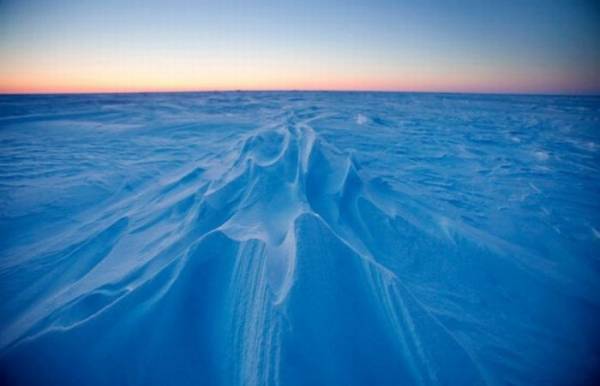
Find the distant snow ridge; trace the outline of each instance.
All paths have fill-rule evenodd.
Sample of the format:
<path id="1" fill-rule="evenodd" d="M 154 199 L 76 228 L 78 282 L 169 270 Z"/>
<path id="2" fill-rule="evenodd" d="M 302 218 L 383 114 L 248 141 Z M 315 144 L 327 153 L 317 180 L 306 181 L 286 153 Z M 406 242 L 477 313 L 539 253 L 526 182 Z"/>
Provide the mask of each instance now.
<path id="1" fill-rule="evenodd" d="M 364 115 L 360 113 L 356 115 L 356 123 L 359 125 L 363 125 L 368 122 L 368 118 Z"/>
<path id="2" fill-rule="evenodd" d="M 0 260 L 1 289 L 7 300 L 0 307 L 0 376 L 13 384 L 260 385 L 456 385 L 548 384 L 570 378 L 572 368 L 589 375 L 589 364 L 562 350 L 565 344 L 580 347 L 580 354 L 595 352 L 571 333 L 574 324 L 589 329 L 599 309 L 598 282 L 572 279 L 589 275 L 549 260 L 535 251 L 468 225 L 439 208 L 374 177 L 356 159 L 326 139 L 315 124 L 322 116 L 309 109 L 310 115 L 287 110 L 261 129 L 236 132 L 191 164 L 185 163 L 147 185 L 124 187 L 117 200 L 97 205 L 97 210 L 42 245 L 26 246 Z M 168 135 L 187 141 L 188 126 L 180 125 Z M 575 302 L 581 314 L 564 312 Z M 173 151 L 162 145 L 161 152 Z"/>

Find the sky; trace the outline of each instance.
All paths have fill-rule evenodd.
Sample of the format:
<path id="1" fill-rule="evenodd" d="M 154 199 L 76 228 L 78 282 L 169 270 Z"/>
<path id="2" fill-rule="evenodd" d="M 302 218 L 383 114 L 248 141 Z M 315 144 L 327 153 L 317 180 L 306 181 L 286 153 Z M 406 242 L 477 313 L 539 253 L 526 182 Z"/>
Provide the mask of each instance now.
<path id="1" fill-rule="evenodd" d="M 314 0 L 213 1 L 41 0 L 0 0 L 0 93 L 243 90 L 355 90 L 583 94 L 600 94 L 600 2 L 593 0 L 515 0 L 509 1 L 439 0 L 342 1 Z"/>

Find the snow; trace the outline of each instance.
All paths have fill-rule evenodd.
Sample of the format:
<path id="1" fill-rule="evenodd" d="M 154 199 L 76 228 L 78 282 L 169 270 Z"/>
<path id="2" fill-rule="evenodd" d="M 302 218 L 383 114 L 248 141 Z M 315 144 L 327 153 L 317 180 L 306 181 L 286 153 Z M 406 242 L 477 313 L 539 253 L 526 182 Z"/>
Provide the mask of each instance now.
<path id="1" fill-rule="evenodd" d="M 600 359 L 600 260 L 600 152 L 600 99 L 592 97 L 366 93 L 232 93 L 0 96 L 0 360 L 0 383 L 35 385 L 178 384 L 231 385 L 580 384 L 593 381 Z"/>

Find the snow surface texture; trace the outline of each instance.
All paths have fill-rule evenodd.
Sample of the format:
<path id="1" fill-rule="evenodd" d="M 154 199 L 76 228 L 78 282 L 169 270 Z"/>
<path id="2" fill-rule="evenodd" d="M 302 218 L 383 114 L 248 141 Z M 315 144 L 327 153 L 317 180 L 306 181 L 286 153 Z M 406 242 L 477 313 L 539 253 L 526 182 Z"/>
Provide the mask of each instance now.
<path id="1" fill-rule="evenodd" d="M 203 93 L 181 94 L 0 97 L 0 383 L 31 385 L 432 385 L 581 384 L 594 381 L 600 361 L 600 98 L 361 93 Z"/>

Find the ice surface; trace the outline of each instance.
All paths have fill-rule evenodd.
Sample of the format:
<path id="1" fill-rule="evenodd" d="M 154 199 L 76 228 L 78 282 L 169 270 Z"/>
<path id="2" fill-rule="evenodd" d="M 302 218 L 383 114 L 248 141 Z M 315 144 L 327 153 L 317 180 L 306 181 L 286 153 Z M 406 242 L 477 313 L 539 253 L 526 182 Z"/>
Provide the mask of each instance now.
<path id="1" fill-rule="evenodd" d="M 0 383 L 30 385 L 430 385 L 581 384 L 593 382 L 600 364 L 600 98 L 366 93 L 201 93 L 57 96 L 0 96 Z"/>

